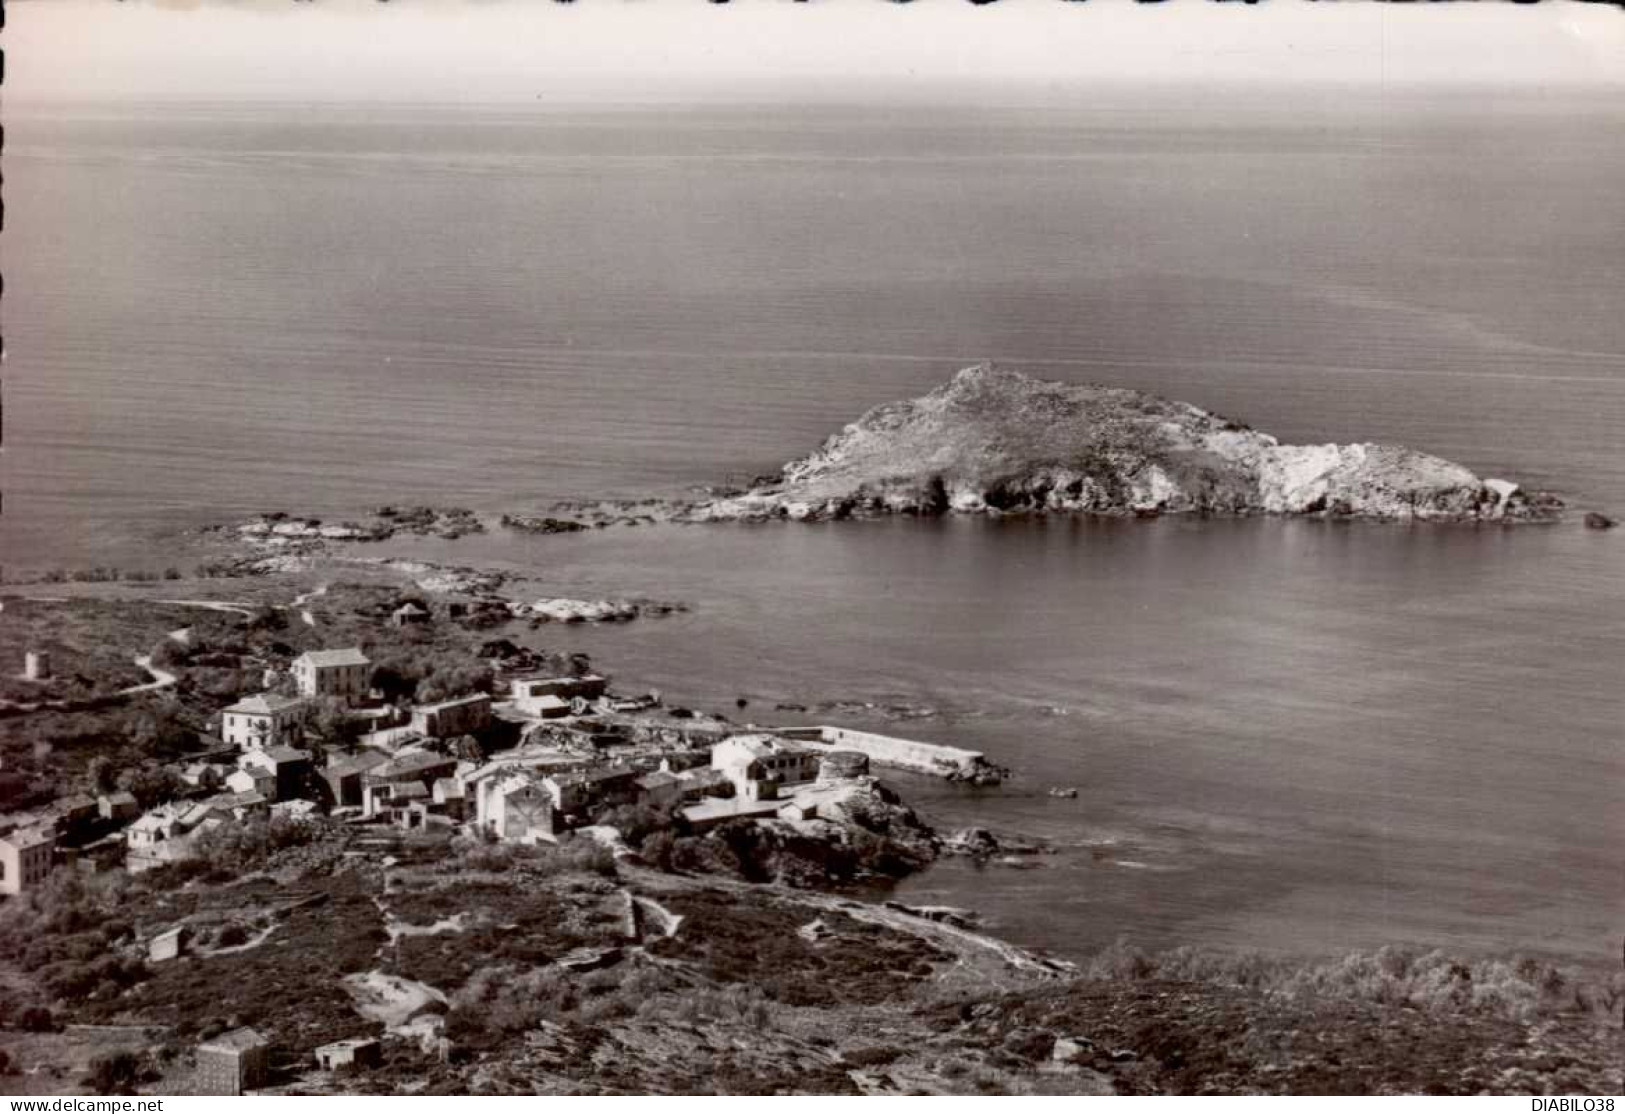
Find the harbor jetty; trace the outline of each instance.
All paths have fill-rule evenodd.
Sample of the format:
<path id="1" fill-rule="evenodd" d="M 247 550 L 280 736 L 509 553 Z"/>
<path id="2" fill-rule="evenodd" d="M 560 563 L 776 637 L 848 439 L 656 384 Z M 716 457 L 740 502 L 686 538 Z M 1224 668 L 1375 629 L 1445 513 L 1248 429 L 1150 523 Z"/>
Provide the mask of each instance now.
<path id="1" fill-rule="evenodd" d="M 855 751 L 866 755 L 874 765 L 917 772 L 980 785 L 998 784 L 1008 775 L 1007 771 L 990 762 L 982 752 L 829 725 L 774 728 L 771 733 L 821 752 Z"/>

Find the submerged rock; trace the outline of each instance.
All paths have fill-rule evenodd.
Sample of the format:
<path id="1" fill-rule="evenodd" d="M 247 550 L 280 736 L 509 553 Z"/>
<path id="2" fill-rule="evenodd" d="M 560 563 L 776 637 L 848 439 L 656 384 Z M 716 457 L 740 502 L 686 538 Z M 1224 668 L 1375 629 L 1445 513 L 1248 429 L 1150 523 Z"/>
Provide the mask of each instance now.
<path id="1" fill-rule="evenodd" d="M 951 853 L 979 856 L 987 856 L 995 854 L 1000 850 L 1000 844 L 991 832 L 984 828 L 973 827 L 957 831 L 945 844 L 945 850 Z"/>
<path id="2" fill-rule="evenodd" d="M 546 534 L 568 533 L 585 531 L 591 528 L 586 524 L 575 520 L 544 516 L 505 515 L 500 518 L 500 525 L 506 528 L 523 532 Z"/>

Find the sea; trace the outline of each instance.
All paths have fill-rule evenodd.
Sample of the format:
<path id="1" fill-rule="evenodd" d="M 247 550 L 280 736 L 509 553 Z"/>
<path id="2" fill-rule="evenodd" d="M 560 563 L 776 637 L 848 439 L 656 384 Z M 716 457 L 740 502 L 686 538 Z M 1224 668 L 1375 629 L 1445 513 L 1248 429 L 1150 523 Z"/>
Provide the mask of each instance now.
<path id="1" fill-rule="evenodd" d="M 8 574 L 98 564 L 157 568 L 186 559 L 197 526 L 275 509 L 339 518 L 388 501 L 536 513 L 558 499 L 666 497 L 771 471 L 876 403 L 920 393 L 980 359 L 1054 378 L 1137 387 L 1190 401 L 1296 442 L 1401 442 L 1564 497 L 1577 512 L 1559 526 L 1514 528 L 1289 521 L 1025 519 L 660 527 L 394 544 L 368 552 L 508 567 L 563 595 L 645 595 L 688 603 L 686 614 L 545 636 L 589 653 L 624 686 L 760 724 L 812 717 L 979 749 L 1013 772 L 1006 786 L 978 790 L 902 775 L 896 785 L 933 824 L 1046 840 L 1055 853 L 983 863 L 950 859 L 899 886 L 901 900 L 971 907 L 1008 938 L 1076 959 L 1120 940 L 1152 950 L 1187 945 L 1320 957 L 1389 944 L 1617 965 L 1625 918 L 1625 533 L 1584 529 L 1580 512 L 1625 512 L 1625 103 L 1580 91 L 1372 89 L 1148 92 L 1117 88 L 1043 105 L 420 106 L 191 104 L 7 106 L 0 318 L 5 346 L 0 556 Z"/>

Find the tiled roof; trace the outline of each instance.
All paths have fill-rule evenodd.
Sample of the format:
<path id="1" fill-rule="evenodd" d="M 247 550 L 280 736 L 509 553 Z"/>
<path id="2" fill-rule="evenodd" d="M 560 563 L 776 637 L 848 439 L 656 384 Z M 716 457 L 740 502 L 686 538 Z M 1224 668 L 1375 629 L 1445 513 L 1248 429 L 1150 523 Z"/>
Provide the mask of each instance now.
<path id="1" fill-rule="evenodd" d="M 491 697 L 487 694 L 481 693 L 474 693 L 433 704 L 421 705 L 416 708 L 416 712 L 432 712 L 455 707 L 490 701 Z"/>
<path id="2" fill-rule="evenodd" d="M 299 707 L 303 701 L 267 691 L 245 699 L 224 709 L 227 713 L 272 715 Z"/>
<path id="3" fill-rule="evenodd" d="M 251 1028 L 243 1027 L 220 1035 L 200 1045 L 200 1049 L 223 1051 L 243 1051 L 268 1045 L 266 1038 Z"/>
<path id="4" fill-rule="evenodd" d="M 311 757 L 308 752 L 285 746 L 275 746 L 262 749 L 259 753 L 279 764 L 306 761 Z"/>
<path id="5" fill-rule="evenodd" d="M 390 761 L 371 770 L 369 775 L 373 781 L 387 781 L 399 778 L 412 778 L 421 777 L 425 771 L 441 767 L 455 768 L 457 759 L 429 751 L 417 751 L 402 754 Z"/>
<path id="6" fill-rule="evenodd" d="M 54 842 L 54 837 L 42 829 L 22 829 L 10 833 L 0 838 L 14 847 L 24 849 Z"/>
<path id="7" fill-rule="evenodd" d="M 370 665 L 370 660 L 357 647 L 331 650 L 308 651 L 295 660 L 304 660 L 317 667 L 326 667 L 352 665 Z"/>
<path id="8" fill-rule="evenodd" d="M 389 762 L 389 758 L 378 751 L 364 750 L 336 762 L 330 762 L 326 768 L 327 776 L 343 776 L 370 771 Z"/>
<path id="9" fill-rule="evenodd" d="M 560 784 L 587 784 L 637 778 L 640 774 L 639 770 L 629 767 L 598 767 L 584 769 L 554 776 L 552 780 Z"/>

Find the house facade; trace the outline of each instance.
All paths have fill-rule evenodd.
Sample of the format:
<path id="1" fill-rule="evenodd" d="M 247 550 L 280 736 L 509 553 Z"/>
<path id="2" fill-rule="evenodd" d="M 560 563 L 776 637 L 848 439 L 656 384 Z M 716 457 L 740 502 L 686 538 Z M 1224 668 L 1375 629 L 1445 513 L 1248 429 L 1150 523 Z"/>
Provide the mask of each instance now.
<path id="1" fill-rule="evenodd" d="M 635 803 L 641 793 L 637 784 L 642 771 L 631 767 L 607 766 L 548 775 L 542 784 L 552 798 L 555 810 L 565 814 L 579 814 L 593 808 Z"/>
<path id="2" fill-rule="evenodd" d="M 427 609 L 416 603 L 410 601 L 393 610 L 390 621 L 397 627 L 428 623 L 431 619 L 431 614 Z"/>
<path id="3" fill-rule="evenodd" d="M 101 796 L 98 800 L 98 810 L 102 819 L 115 822 L 132 819 L 140 814 L 140 807 L 134 796 L 127 791 L 118 791 Z"/>
<path id="4" fill-rule="evenodd" d="M 257 790 L 273 800 L 289 800 L 301 796 L 313 767 L 309 753 L 286 746 L 271 746 L 249 751 L 240 760 L 240 769 L 259 775 L 269 775 L 272 787 L 268 793 L 264 788 L 256 786 Z"/>
<path id="5" fill-rule="evenodd" d="M 314 1055 L 320 1069 L 329 1072 L 347 1068 L 354 1069 L 378 1067 L 382 1062 L 380 1041 L 373 1038 L 351 1038 L 316 1047 Z"/>
<path id="6" fill-rule="evenodd" d="M 148 961 L 155 963 L 175 959 L 185 952 L 189 941 L 190 931 L 186 926 L 179 926 L 159 933 L 152 938 L 148 946 Z"/>
<path id="7" fill-rule="evenodd" d="M 143 815 L 130 825 L 125 834 L 127 845 L 133 851 L 149 848 L 178 838 L 185 832 L 180 809 L 171 805 L 162 805 Z"/>
<path id="8" fill-rule="evenodd" d="M 555 807 L 553 798 L 545 786 L 532 775 L 516 774 L 480 783 L 478 799 L 478 827 L 502 840 L 523 840 L 554 834 L 561 829 L 560 818 Z"/>
<path id="9" fill-rule="evenodd" d="M 198 1093 L 204 1094 L 236 1096 L 266 1084 L 269 1066 L 269 1044 L 264 1037 L 252 1029 L 242 1028 L 225 1033 L 198 1046 L 196 1060 L 196 1081 Z"/>
<path id="10" fill-rule="evenodd" d="M 411 724 L 414 730 L 427 737 L 442 738 L 479 732 L 490 724 L 492 702 L 489 695 L 481 693 L 435 704 L 421 706 L 413 710 Z"/>
<path id="11" fill-rule="evenodd" d="M 388 762 L 388 757 L 378 751 L 362 750 L 353 755 L 330 764 L 321 771 L 322 780 L 326 783 L 331 804 L 335 807 L 360 807 L 363 803 L 364 777 L 368 772 Z"/>
<path id="12" fill-rule="evenodd" d="M 257 793 L 269 800 L 274 795 L 276 783 L 275 775 L 262 769 L 245 767 L 232 772 L 224 781 L 225 788 L 235 794 Z"/>
<path id="13" fill-rule="evenodd" d="M 512 699 L 517 709 L 528 715 L 547 716 L 560 714 L 557 709 L 578 699 L 590 702 L 605 696 L 608 680 L 596 673 L 575 677 L 523 678 L 511 681 Z"/>
<path id="14" fill-rule="evenodd" d="M 712 766 L 727 775 L 740 799 L 769 800 L 777 798 L 780 786 L 816 780 L 820 759 L 815 753 L 770 735 L 740 735 L 726 739 L 712 748 Z"/>
<path id="15" fill-rule="evenodd" d="M 369 692 L 372 663 L 358 648 L 339 649 L 306 652 L 294 660 L 292 670 L 300 694 L 305 697 L 331 697 L 352 700 L 364 697 Z"/>
<path id="16" fill-rule="evenodd" d="M 18 895 L 33 889 L 43 883 L 53 869 L 55 842 L 53 834 L 41 829 L 26 829 L 12 832 L 0 837 L 0 894 Z"/>
<path id="17" fill-rule="evenodd" d="M 224 709 L 221 718 L 221 737 L 224 742 L 243 747 L 267 746 L 295 740 L 301 737 L 300 717 L 304 701 L 268 692 L 248 698 Z"/>
<path id="18" fill-rule="evenodd" d="M 391 815 L 414 800 L 432 799 L 432 786 L 436 780 L 455 775 L 457 759 L 428 751 L 416 751 L 399 755 L 364 774 L 362 781 L 362 806 L 364 816 Z"/>

